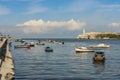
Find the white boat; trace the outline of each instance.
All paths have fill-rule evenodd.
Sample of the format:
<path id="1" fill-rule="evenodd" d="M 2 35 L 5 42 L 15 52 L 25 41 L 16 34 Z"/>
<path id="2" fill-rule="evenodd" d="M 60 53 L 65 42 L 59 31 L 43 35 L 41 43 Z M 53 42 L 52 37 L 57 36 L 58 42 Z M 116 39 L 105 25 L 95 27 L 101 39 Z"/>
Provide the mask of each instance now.
<path id="1" fill-rule="evenodd" d="M 35 42 L 26 42 L 25 45 L 29 45 L 30 47 L 34 47 L 35 46 Z"/>
<path id="2" fill-rule="evenodd" d="M 78 47 L 74 49 L 76 50 L 74 51 L 79 52 L 94 52 L 94 50 L 90 49 L 89 49 L 86 47 Z"/>
<path id="3" fill-rule="evenodd" d="M 111 46 L 103 43 L 100 44 L 96 45 L 91 45 L 90 48 L 107 48 Z"/>

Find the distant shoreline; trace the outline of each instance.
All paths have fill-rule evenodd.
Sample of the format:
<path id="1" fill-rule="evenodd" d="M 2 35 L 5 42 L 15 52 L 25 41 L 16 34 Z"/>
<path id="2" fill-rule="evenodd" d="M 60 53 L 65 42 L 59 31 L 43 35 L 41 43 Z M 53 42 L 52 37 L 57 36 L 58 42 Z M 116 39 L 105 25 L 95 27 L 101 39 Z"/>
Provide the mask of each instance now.
<path id="1" fill-rule="evenodd" d="M 120 40 L 120 39 L 84 39 L 72 38 L 15 38 L 17 39 L 30 40 L 72 40 L 70 39 L 79 40 Z"/>
<path id="2" fill-rule="evenodd" d="M 107 39 L 109 40 L 110 39 L 116 40 L 114 39 L 120 39 L 120 33 L 114 32 L 89 32 L 85 33 L 84 31 L 84 33 L 77 36 L 78 39 L 104 39 L 102 40 Z"/>

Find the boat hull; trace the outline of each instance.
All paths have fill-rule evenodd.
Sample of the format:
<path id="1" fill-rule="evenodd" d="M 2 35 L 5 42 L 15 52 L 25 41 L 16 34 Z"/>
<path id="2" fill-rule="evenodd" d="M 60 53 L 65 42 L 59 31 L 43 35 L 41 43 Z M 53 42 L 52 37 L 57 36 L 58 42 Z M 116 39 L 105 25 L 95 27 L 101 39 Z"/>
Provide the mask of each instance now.
<path id="1" fill-rule="evenodd" d="M 45 50 L 45 52 L 53 52 L 53 50 Z"/>
<path id="2" fill-rule="evenodd" d="M 93 60 L 96 61 L 105 61 L 105 58 L 103 57 L 93 57 Z"/>
<path id="3" fill-rule="evenodd" d="M 77 49 L 76 47 L 75 51 L 78 52 L 94 52 L 94 50 L 84 49 Z"/>
<path id="4" fill-rule="evenodd" d="M 103 44 L 99 44 L 97 45 L 91 45 L 90 48 L 109 48 L 111 46 L 109 45 Z"/>
<path id="5" fill-rule="evenodd" d="M 46 47 L 45 50 L 45 52 L 53 52 L 53 49 L 49 47 Z"/>
<path id="6" fill-rule="evenodd" d="M 90 48 L 109 48 L 109 46 L 90 46 Z"/>
<path id="7" fill-rule="evenodd" d="M 93 57 L 93 61 L 100 61 L 104 62 L 105 60 L 104 52 L 102 52 L 98 51 L 98 53 L 97 51 Z"/>
<path id="8" fill-rule="evenodd" d="M 26 45 L 17 45 L 19 46 L 14 46 L 14 48 L 30 48 L 30 46 Z"/>

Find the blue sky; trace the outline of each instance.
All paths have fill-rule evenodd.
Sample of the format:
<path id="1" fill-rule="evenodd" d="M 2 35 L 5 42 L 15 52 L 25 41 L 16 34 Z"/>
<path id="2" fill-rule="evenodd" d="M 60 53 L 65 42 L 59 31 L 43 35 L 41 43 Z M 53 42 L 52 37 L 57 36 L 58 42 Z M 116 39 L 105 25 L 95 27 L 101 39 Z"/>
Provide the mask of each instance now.
<path id="1" fill-rule="evenodd" d="M 120 0 L 0 0 L 0 32 L 2 32 L 4 34 L 9 34 L 13 37 L 32 37 L 36 38 L 39 37 L 47 37 L 58 38 L 56 37 L 65 38 L 73 38 L 77 37 L 77 35 L 82 33 L 82 29 L 85 28 L 86 30 L 86 32 L 93 31 L 98 31 L 102 32 L 107 31 L 116 32 L 120 32 Z"/>

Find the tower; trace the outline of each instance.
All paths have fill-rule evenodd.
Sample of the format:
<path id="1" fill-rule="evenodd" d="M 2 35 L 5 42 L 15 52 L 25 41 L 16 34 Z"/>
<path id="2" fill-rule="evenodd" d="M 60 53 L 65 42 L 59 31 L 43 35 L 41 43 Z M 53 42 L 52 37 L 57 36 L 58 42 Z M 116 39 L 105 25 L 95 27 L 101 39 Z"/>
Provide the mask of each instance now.
<path id="1" fill-rule="evenodd" d="M 85 29 L 83 29 L 83 34 L 85 34 Z"/>

